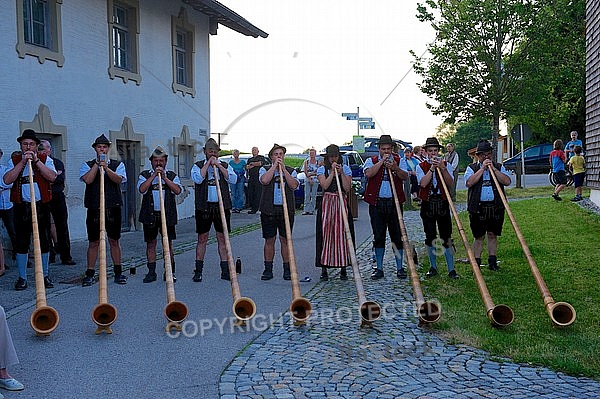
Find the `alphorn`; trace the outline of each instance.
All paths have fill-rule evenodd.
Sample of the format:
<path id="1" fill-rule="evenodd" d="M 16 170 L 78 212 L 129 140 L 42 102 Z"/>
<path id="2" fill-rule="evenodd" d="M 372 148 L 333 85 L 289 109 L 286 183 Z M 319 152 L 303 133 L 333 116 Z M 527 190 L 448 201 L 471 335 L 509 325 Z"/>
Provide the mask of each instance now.
<path id="1" fill-rule="evenodd" d="M 169 241 L 164 201 L 162 181 L 162 177 L 159 173 L 158 178 L 159 199 L 160 205 L 161 227 L 165 275 L 167 303 L 164 309 L 164 314 L 169 322 L 165 330 L 170 331 L 172 327 L 177 330 L 181 330 L 180 323 L 184 321 L 188 315 L 188 309 L 185 303 L 176 300 L 174 287 L 172 267 L 171 253 Z"/>
<path id="2" fill-rule="evenodd" d="M 281 165 L 279 165 L 279 170 L 283 207 L 284 219 L 286 234 L 286 238 L 289 257 L 292 292 L 292 300 L 290 304 L 290 311 L 296 325 L 304 324 L 310 316 L 312 312 L 312 305 L 309 300 L 301 296 L 295 256 L 292 238 L 292 234 L 285 191 L 285 178 Z"/>
<path id="3" fill-rule="evenodd" d="M 43 335 L 47 336 L 57 328 L 59 321 L 59 314 L 55 309 L 47 305 L 46 300 L 44 279 L 41 254 L 41 248 L 39 230 L 33 174 L 32 163 L 31 159 L 28 159 L 28 167 L 30 194 L 30 199 L 32 218 L 32 228 L 34 257 L 36 292 L 36 308 L 30 318 L 30 323 L 37 335 Z"/>
<path id="4" fill-rule="evenodd" d="M 452 200 L 446 183 L 438 169 L 438 180 L 440 180 L 449 204 L 468 256 L 469 261 L 481 296 L 485 307 L 487 316 L 493 326 L 498 327 L 503 327 L 509 325 L 513 322 L 514 316 L 512 309 L 506 305 L 494 305 L 482 274 L 478 265 L 464 229 L 459 217 L 458 213 Z"/>
<path id="5" fill-rule="evenodd" d="M 350 256 L 351 263 L 353 272 L 353 276 L 356 288 L 359 305 L 359 310 L 361 317 L 361 326 L 371 326 L 373 321 L 375 321 L 381 317 L 381 307 L 376 301 L 368 301 L 365 294 L 358 263 L 356 256 L 348 219 L 346 206 L 342 192 L 342 188 L 340 184 L 340 180 L 336 169 L 333 168 L 334 175 L 336 180 L 338 194 L 344 227 L 346 242 Z"/>
<path id="6" fill-rule="evenodd" d="M 403 246 L 407 261 L 407 264 L 415 298 L 417 314 L 421 324 L 422 323 L 427 324 L 437 322 L 441 316 L 441 304 L 433 301 L 425 301 L 420 284 L 420 280 L 413 260 L 412 251 L 402 214 L 397 192 L 393 178 L 390 181 L 396 210 L 402 237 Z M 389 169 L 388 171 L 391 176 L 391 172 Z"/>
<path id="7" fill-rule="evenodd" d="M 100 231 L 99 246 L 99 279 L 98 283 L 99 291 L 99 301 L 92 311 L 91 315 L 93 322 L 98 326 L 94 334 L 100 334 L 103 330 L 112 335 L 111 325 L 116 321 L 118 313 L 116 307 L 108 303 L 107 284 L 107 264 L 106 241 L 106 235 L 105 216 L 106 212 L 105 205 L 105 186 L 104 188 L 105 172 L 104 167 L 99 166 L 100 180 L 100 195 L 99 214 Z"/>
<path id="8" fill-rule="evenodd" d="M 547 312 L 551 320 L 555 326 L 560 327 L 570 326 L 576 320 L 576 312 L 573 306 L 566 302 L 554 302 L 554 301 L 541 275 L 534 259 L 516 222 L 516 220 L 510 209 L 508 202 L 494 173 L 490 172 L 492 177 L 510 220 L 523 250 L 525 254 L 536 283 L 539 289 Z"/>
<path id="9" fill-rule="evenodd" d="M 237 325 L 245 325 L 246 321 L 251 319 L 256 314 L 256 306 L 254 301 L 250 298 L 241 296 L 237 275 L 235 263 L 233 258 L 232 251 L 222 195 L 221 188 L 217 177 L 218 175 L 218 171 L 217 166 L 213 164 L 213 170 L 216 182 L 220 215 L 227 255 L 228 266 L 233 299 L 233 304 L 232 308 L 235 316 Z"/>

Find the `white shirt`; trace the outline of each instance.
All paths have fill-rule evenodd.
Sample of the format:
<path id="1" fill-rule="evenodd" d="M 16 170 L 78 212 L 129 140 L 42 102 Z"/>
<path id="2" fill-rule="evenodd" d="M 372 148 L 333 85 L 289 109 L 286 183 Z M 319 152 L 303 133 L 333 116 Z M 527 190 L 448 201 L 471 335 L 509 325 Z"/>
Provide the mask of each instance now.
<path id="1" fill-rule="evenodd" d="M 124 164 L 120 161 L 119 164 L 116 169 L 115 173 L 122 178 L 121 184 L 127 182 L 127 178 L 126 171 Z M 92 169 L 88 166 L 87 162 L 83 162 L 80 167 L 79 173 L 80 181 L 84 181 L 82 177 Z"/>
<path id="2" fill-rule="evenodd" d="M 480 197 L 480 201 L 485 202 L 494 201 L 494 195 L 492 185 L 490 171 L 486 168 L 483 172 L 481 179 L 483 180 L 482 188 Z M 475 172 L 470 168 L 472 167 L 467 167 L 465 171 L 464 178 L 465 183 Z M 510 178 L 510 174 L 502 164 L 500 171 L 504 174 Z M 480 169 L 482 164 L 479 164 Z"/>
<path id="3" fill-rule="evenodd" d="M 437 190 L 440 195 L 443 191 L 443 187 L 438 185 L 437 177 L 437 173 L 433 173 L 431 182 L 434 189 L 438 189 Z M 416 171 L 418 183 L 420 184 L 422 179 L 425 175 L 425 174 L 423 170 L 420 165 L 418 165 Z M 446 168 L 449 174 L 453 181 L 453 170 L 452 165 L 446 162 Z"/>
<path id="4" fill-rule="evenodd" d="M 13 205 L 10 199 L 10 189 L 13 185 L 0 184 L 0 210 L 5 210 L 12 209 Z M 3 181 L 4 175 L 8 169 L 6 165 L 0 165 L 0 181 L 4 182 Z"/>
<path id="5" fill-rule="evenodd" d="M 26 183 L 21 185 L 21 194 L 23 202 L 31 202 L 29 179 Z M 56 170 L 52 158 L 47 157 L 45 162 L 45 166 L 56 173 Z M 35 200 L 36 202 L 41 200 L 41 196 L 39 188 L 37 182 L 34 182 Z M 15 168 L 11 157 L 8 163 L 6 169 L 4 173 L 9 170 Z M 29 177 L 29 169 L 26 165 L 22 172 L 22 177 Z M 2 188 L 9 188 L 13 185 L 8 185 L 4 183 L 4 177 L 3 175 L 0 184 Z M 33 170 L 33 175 L 35 175 L 35 167 Z"/>
<path id="6" fill-rule="evenodd" d="M 201 168 L 194 164 L 191 170 L 191 178 L 194 183 L 201 184 L 206 178 L 209 182 L 213 179 L 217 185 L 220 177 L 220 172 L 217 167 L 217 177 L 215 178 L 213 166 L 209 166 L 207 170 L 207 174 L 205 178 L 201 174 Z M 218 203 L 218 194 L 217 190 L 216 185 L 208 184 L 208 196 L 207 201 L 209 202 Z M 235 184 L 237 181 L 237 176 L 231 165 L 227 166 L 228 177 L 227 182 L 230 184 Z"/>

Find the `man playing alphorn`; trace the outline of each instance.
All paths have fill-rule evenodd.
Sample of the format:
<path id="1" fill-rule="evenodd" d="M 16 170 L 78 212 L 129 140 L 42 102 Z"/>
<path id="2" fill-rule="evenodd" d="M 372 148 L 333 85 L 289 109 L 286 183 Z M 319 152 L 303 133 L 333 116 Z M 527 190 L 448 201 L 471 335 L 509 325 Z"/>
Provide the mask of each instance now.
<path id="1" fill-rule="evenodd" d="M 142 202 L 139 217 L 139 221 L 143 224 L 144 240 L 147 245 L 146 249 L 148 273 L 143 279 L 143 283 L 149 283 L 157 280 L 156 267 L 156 250 L 158 233 L 162 226 L 161 217 L 161 210 L 158 179 L 162 179 L 164 206 L 169 242 L 169 249 L 173 274 L 173 279 L 175 283 L 175 265 L 172 244 L 172 240 L 176 239 L 177 210 L 176 203 L 176 195 L 180 194 L 183 188 L 179 178 L 173 171 L 167 170 L 167 162 L 168 156 L 163 148 L 158 145 L 149 158 L 152 168 L 141 172 L 138 179 L 137 189 L 142 195 Z"/>
<path id="2" fill-rule="evenodd" d="M 14 219 L 16 238 L 16 262 L 19 273 L 19 277 L 15 285 L 15 290 L 23 290 L 27 288 L 27 269 L 28 253 L 32 232 L 32 216 L 28 161 L 32 162 L 33 177 L 40 243 L 45 288 L 52 288 L 53 284 L 48 275 L 49 251 L 49 239 L 47 233 L 50 227 L 49 204 L 52 197 L 51 183 L 56 179 L 56 170 L 52 159 L 43 153 L 38 151 L 40 141 L 33 130 L 27 128 L 17 140 L 22 151 L 13 153 L 8 163 L 6 172 L 3 178 L 2 185 L 6 187 L 12 185 L 10 197 L 14 205 Z"/>
<path id="3" fill-rule="evenodd" d="M 94 283 L 95 266 L 98 256 L 100 241 L 100 168 L 104 168 L 105 174 L 104 182 L 105 202 L 105 224 L 114 271 L 114 282 L 118 284 L 127 284 L 127 278 L 122 272 L 120 239 L 121 235 L 121 209 L 122 205 L 121 184 L 127 182 L 126 170 L 124 164 L 117 160 L 107 158 L 111 143 L 103 133 L 92 145 L 96 153 L 96 158 L 81 164 L 80 171 L 80 180 L 86 184 L 84 199 L 84 205 L 87 210 L 86 225 L 89 244 L 87 254 L 87 268 L 81 286 L 90 286 Z"/>

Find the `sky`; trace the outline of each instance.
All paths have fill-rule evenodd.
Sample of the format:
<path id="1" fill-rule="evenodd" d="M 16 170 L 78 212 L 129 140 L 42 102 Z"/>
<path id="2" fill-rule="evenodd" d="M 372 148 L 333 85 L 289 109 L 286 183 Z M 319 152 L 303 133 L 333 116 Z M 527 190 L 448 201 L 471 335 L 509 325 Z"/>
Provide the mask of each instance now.
<path id="1" fill-rule="evenodd" d="M 318 0 L 220 0 L 224 4 L 270 35 L 265 39 L 248 37 L 220 25 L 217 34 L 210 37 L 211 55 L 211 133 L 227 133 L 221 137 L 222 148 L 249 152 L 252 146 L 258 146 L 261 153 L 265 153 L 276 143 L 286 146 L 289 152 L 301 152 L 312 147 L 320 150 L 332 143 L 341 145 L 352 141 L 352 136 L 358 134 L 356 121 L 346 120 L 340 113 L 356 113 L 358 106 L 360 117 L 372 117 L 376 129 L 361 129 L 360 134 L 367 137 L 385 134 L 419 145 L 434 134 L 442 119 L 433 115 L 426 107 L 427 97 L 416 87 L 421 78 L 412 71 L 410 49 L 420 56 L 435 34 L 428 23 L 418 21 L 416 14 L 417 1 L 409 0 Z"/>

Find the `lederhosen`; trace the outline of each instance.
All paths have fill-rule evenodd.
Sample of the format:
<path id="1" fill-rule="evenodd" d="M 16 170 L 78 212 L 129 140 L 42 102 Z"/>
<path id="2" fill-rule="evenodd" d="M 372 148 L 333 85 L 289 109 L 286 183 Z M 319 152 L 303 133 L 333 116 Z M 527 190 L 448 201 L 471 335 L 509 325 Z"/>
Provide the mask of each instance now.
<path id="1" fill-rule="evenodd" d="M 162 224 L 160 210 L 155 212 L 154 196 L 154 192 L 159 190 L 159 186 L 157 182 L 156 184 L 151 184 L 148 190 L 142 195 L 142 202 L 139 215 L 139 222 L 149 229 L 160 229 Z M 166 222 L 168 230 L 169 239 L 172 240 L 176 239 L 175 231 L 174 227 L 177 223 L 177 218 L 176 196 L 174 192 L 170 189 L 166 183 L 163 183 L 165 214 Z M 144 170 L 139 174 L 146 179 L 149 179 L 152 174 L 151 170 Z M 166 171 L 167 178 L 172 181 L 177 175 L 172 171 Z"/>
<path id="2" fill-rule="evenodd" d="M 447 248 L 451 245 L 452 224 L 448 200 L 439 179 L 443 178 L 437 173 L 435 174 L 437 185 L 433 186 L 433 177 L 427 187 L 421 187 L 418 196 L 422 201 L 420 212 L 426 237 L 424 242 L 428 246 L 432 246 L 432 242 L 437 238 L 437 230 L 439 230 L 439 235 L 443 242 L 443 246 Z M 426 175 L 432 166 L 427 160 L 418 164 Z"/>
<path id="3" fill-rule="evenodd" d="M 272 180 L 267 184 L 262 186 L 262 191 L 259 208 L 261 212 L 261 224 L 263 224 L 263 239 L 265 234 L 264 224 L 272 225 L 274 224 L 278 226 L 279 234 L 282 237 L 286 237 L 286 234 L 284 226 L 284 214 L 283 205 L 274 205 L 274 194 L 275 184 L 281 184 L 281 180 L 286 178 L 275 173 Z M 294 190 L 292 190 L 288 184 L 284 184 L 286 198 L 286 202 L 291 230 L 293 227 L 295 211 L 295 205 Z M 284 166 L 291 175 L 294 171 L 294 169 L 288 166 Z"/>
<path id="4" fill-rule="evenodd" d="M 482 174 L 481 179 L 475 184 L 468 189 L 467 209 L 469 213 L 470 224 L 472 232 L 483 230 L 492 232 L 500 237 L 502 231 L 502 227 L 504 220 L 504 212 L 505 208 L 497 188 L 495 184 L 491 181 L 491 175 L 485 180 Z M 491 186 L 495 198 L 491 201 L 481 201 L 481 193 L 484 186 Z M 473 163 L 468 166 L 476 173 L 480 168 L 479 163 Z M 496 169 L 501 170 L 502 165 L 493 161 L 493 165 Z M 501 185 L 503 194 L 505 189 Z"/>
<path id="5" fill-rule="evenodd" d="M 121 231 L 121 212 L 122 202 L 121 185 L 112 181 L 105 174 L 104 183 L 105 215 L 106 231 L 108 237 L 114 240 L 120 239 Z M 86 184 L 84 196 L 84 207 L 87 208 L 86 224 L 89 241 L 95 241 L 97 235 L 99 240 L 100 196 L 100 172 L 99 170 L 94 179 L 90 184 Z M 114 159 L 109 159 L 107 167 L 115 173 L 121 162 Z M 96 159 L 85 162 L 90 169 L 97 163 Z"/>
<path id="6" fill-rule="evenodd" d="M 223 174 L 219 173 L 219 177 L 216 181 L 214 174 L 212 179 L 209 179 L 209 171 L 207 170 L 206 178 L 199 184 L 195 184 L 195 206 L 196 228 L 198 233 L 201 223 L 210 223 L 215 225 L 215 229 L 222 230 L 222 224 L 218 202 L 208 202 L 208 196 L 209 186 L 214 186 L 216 190 L 216 184 L 219 184 L 220 189 L 225 212 L 227 227 L 230 232 L 230 212 L 232 205 L 228 182 Z M 196 162 L 196 166 L 200 169 L 204 166 L 205 160 Z M 227 169 L 229 165 L 224 162 L 220 162 L 223 167 Z"/>

